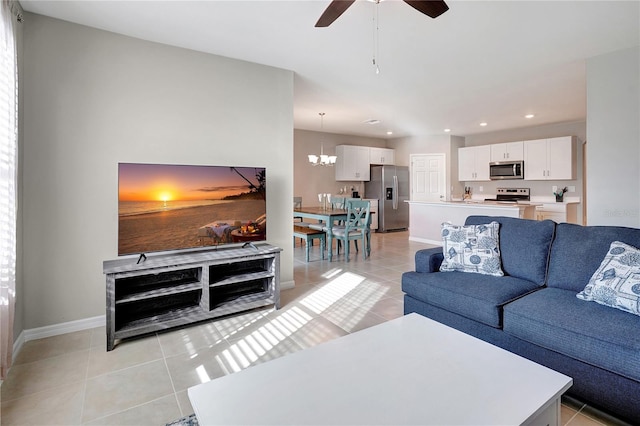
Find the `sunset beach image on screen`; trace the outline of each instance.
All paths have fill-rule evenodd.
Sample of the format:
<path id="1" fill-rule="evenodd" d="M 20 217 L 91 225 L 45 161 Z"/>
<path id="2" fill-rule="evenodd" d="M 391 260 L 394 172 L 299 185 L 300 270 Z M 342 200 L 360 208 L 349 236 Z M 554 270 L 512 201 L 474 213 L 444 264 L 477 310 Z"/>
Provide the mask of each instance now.
<path id="1" fill-rule="evenodd" d="M 266 239 L 266 169 L 261 167 L 243 167 L 126 163 L 119 163 L 118 171 L 118 255 L 185 249 L 241 242 L 247 239 L 253 241 Z"/>

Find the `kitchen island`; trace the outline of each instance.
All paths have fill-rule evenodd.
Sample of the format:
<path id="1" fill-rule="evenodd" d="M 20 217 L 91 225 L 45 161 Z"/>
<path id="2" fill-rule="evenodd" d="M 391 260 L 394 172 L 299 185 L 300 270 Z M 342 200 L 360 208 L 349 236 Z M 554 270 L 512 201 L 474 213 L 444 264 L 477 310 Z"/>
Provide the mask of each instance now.
<path id="1" fill-rule="evenodd" d="M 535 220 L 536 216 L 536 207 L 539 203 L 508 203 L 470 200 L 470 201 L 429 202 L 419 201 L 407 201 L 410 205 L 410 240 L 429 244 L 442 245 L 441 226 L 442 222 L 450 222 L 456 225 L 463 225 L 468 216 L 473 215 L 502 216 Z"/>

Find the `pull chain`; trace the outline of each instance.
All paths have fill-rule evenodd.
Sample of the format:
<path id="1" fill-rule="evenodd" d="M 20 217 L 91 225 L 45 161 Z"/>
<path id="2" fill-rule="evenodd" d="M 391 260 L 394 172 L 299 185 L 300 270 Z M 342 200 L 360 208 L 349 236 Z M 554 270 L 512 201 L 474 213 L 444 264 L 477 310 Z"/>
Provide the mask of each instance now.
<path id="1" fill-rule="evenodd" d="M 375 5 L 373 17 L 373 57 L 372 62 L 375 69 L 376 74 L 379 74 L 380 72 L 379 66 L 377 60 L 378 55 L 379 35 L 379 16 L 378 11 L 380 0 L 376 0 Z"/>

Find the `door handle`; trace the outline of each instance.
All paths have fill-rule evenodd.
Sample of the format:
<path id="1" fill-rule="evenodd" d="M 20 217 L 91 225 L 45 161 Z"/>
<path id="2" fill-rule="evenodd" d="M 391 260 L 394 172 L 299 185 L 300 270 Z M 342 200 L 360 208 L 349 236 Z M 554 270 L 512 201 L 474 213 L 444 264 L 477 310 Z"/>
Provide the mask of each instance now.
<path id="1" fill-rule="evenodd" d="M 395 211 L 398 207 L 398 180 L 397 175 L 394 175 L 393 178 L 393 186 L 394 190 L 393 199 L 393 208 Z"/>

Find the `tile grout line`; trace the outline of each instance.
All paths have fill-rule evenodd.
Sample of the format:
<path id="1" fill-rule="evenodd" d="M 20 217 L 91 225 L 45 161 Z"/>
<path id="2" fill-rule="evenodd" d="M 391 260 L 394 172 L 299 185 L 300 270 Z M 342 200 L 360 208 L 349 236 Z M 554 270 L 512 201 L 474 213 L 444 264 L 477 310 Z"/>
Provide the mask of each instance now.
<path id="1" fill-rule="evenodd" d="M 89 355 L 87 360 L 87 364 L 85 372 L 85 379 L 83 383 L 82 397 L 82 401 L 80 413 L 79 424 L 84 424 L 83 419 L 84 415 L 88 384 L 89 376 L 88 377 L 92 351 L 93 351 L 94 347 L 94 341 L 93 336 L 97 329 L 93 329 L 90 336 Z"/>
<path id="2" fill-rule="evenodd" d="M 89 422 L 94 422 L 98 420 L 107 418 L 150 403 L 169 396 L 169 394 L 156 398 L 119 411 L 114 412 L 86 421 Z M 168 374 L 172 386 L 173 394 L 180 412 L 182 414 L 182 410 L 178 400 L 172 378 L 171 378 L 165 358 L 164 352 L 157 333 L 153 336 L 157 339 L 162 355 L 162 359 Z M 115 372 L 119 372 L 160 361 L 159 359 L 155 359 L 144 362 L 116 370 L 106 372 L 91 378 L 92 379 L 104 376 Z M 85 390 L 86 388 L 86 383 L 89 379 L 85 380 Z M 87 424 L 81 421 L 80 424 Z M 84 410 L 84 401 L 83 403 L 83 412 Z M 87 376 L 88 374 L 88 366 L 87 368 Z"/>
<path id="3" fill-rule="evenodd" d="M 87 422 L 83 422 L 79 423 L 82 425 L 86 425 L 88 423 L 94 422 L 108 418 L 125 412 L 154 402 L 163 399 L 170 395 L 164 395 L 146 402 L 141 403 L 123 410 L 115 412 L 99 417 L 92 419 Z"/>
<path id="4" fill-rule="evenodd" d="M 174 398 L 178 407 L 181 417 L 188 415 L 184 413 L 183 408 L 178 399 L 173 379 L 170 372 L 166 358 L 167 358 L 162 344 L 158 335 L 156 332 L 155 336 L 158 342 L 162 356 L 162 359 L 170 381 L 173 392 Z"/>

